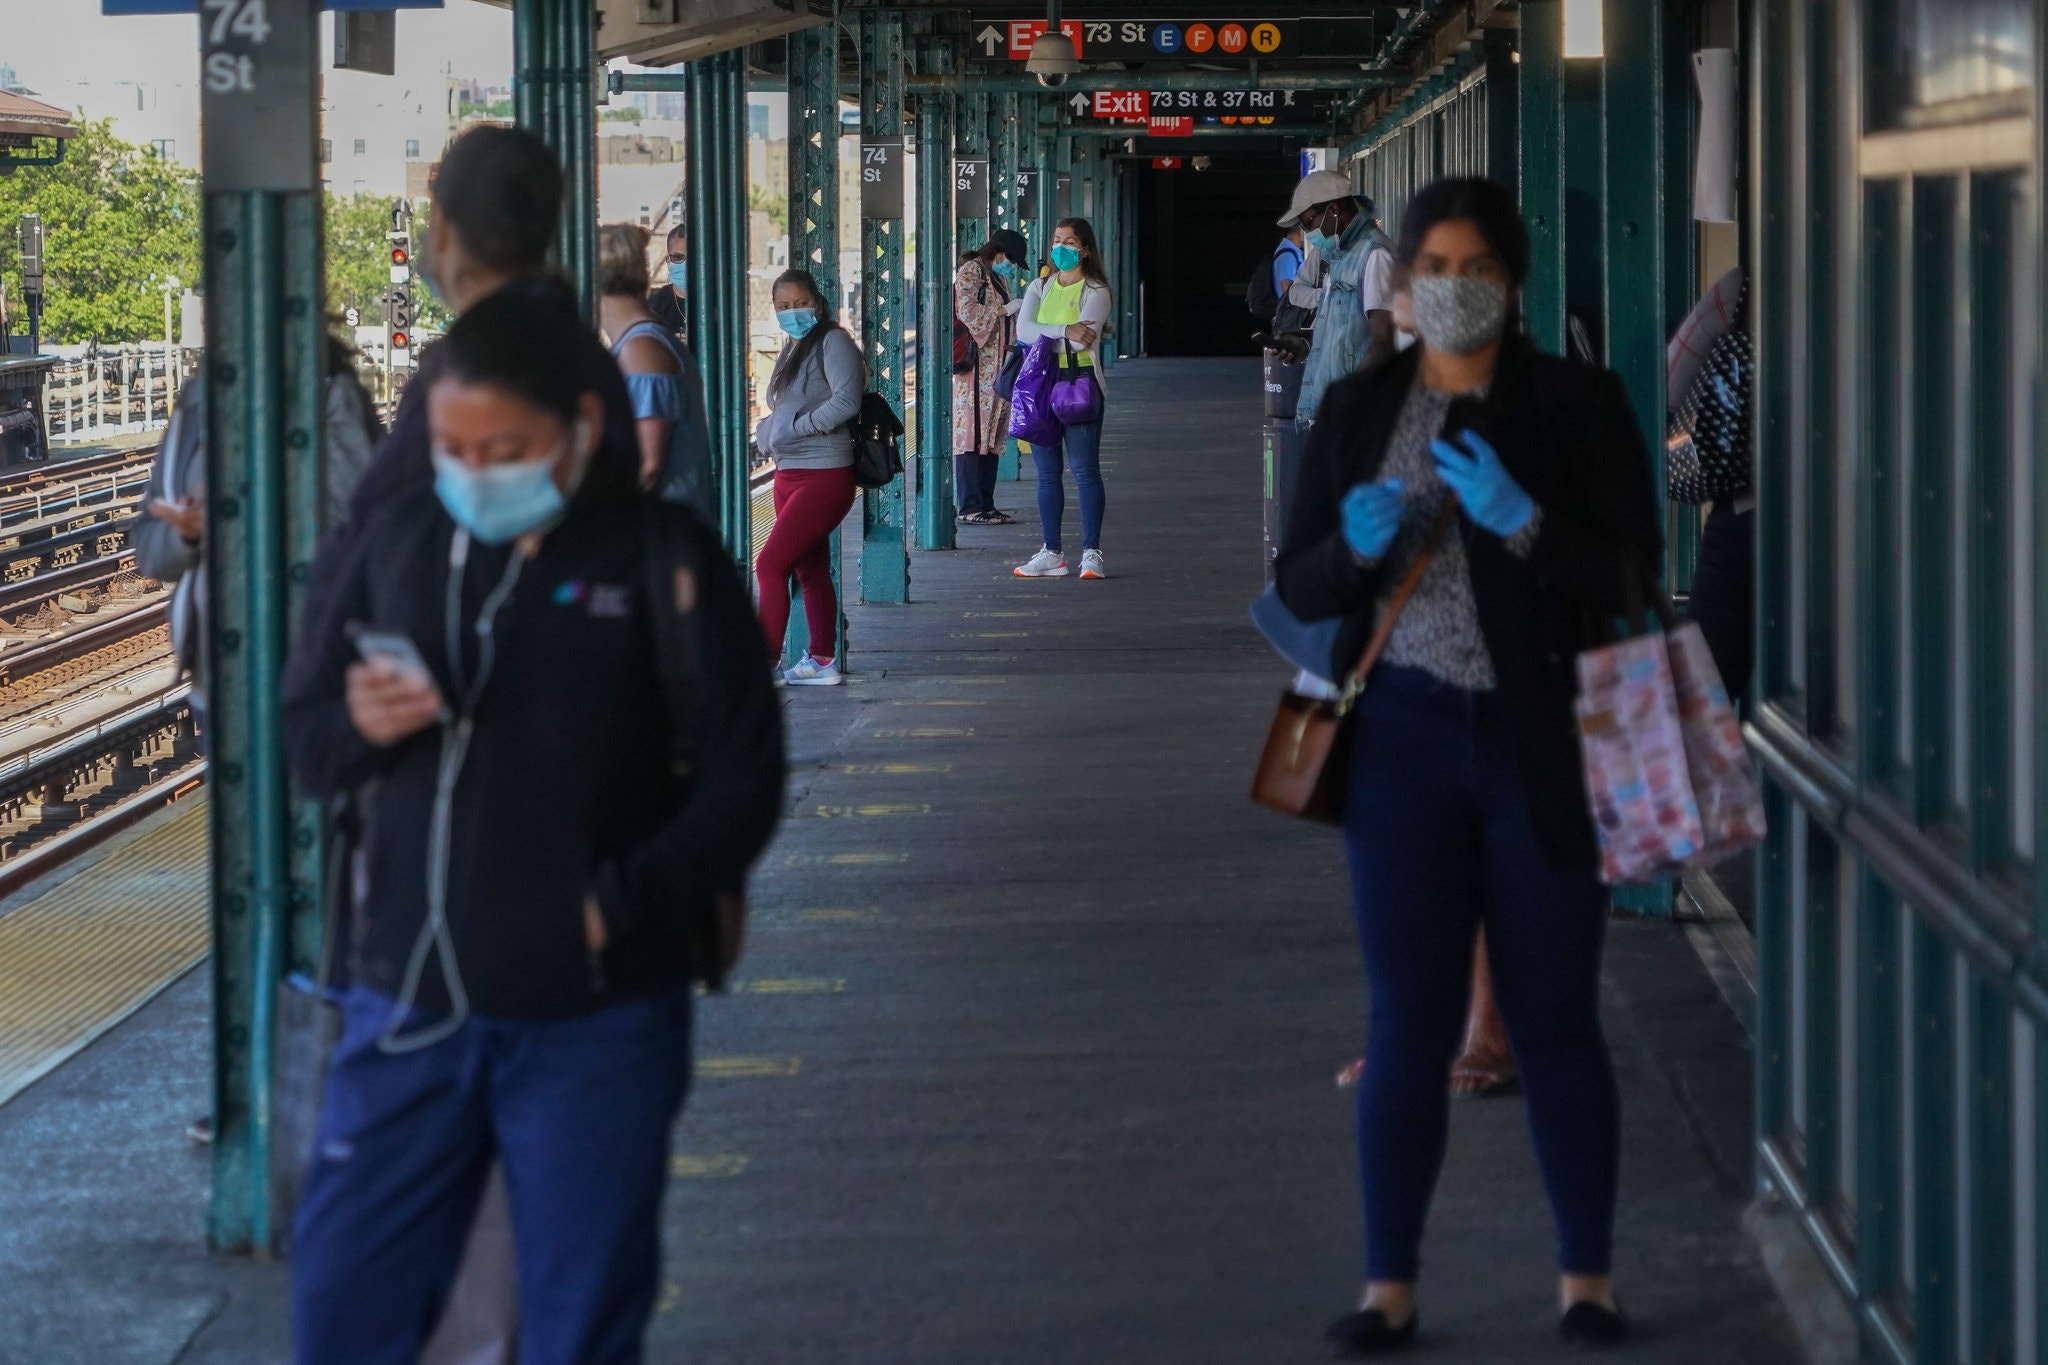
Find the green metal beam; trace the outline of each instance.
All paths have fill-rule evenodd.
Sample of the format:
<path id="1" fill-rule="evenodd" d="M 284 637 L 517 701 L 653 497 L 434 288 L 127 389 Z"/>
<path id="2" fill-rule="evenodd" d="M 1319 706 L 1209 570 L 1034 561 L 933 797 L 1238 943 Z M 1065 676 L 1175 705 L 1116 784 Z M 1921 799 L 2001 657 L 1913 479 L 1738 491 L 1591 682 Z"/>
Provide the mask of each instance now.
<path id="1" fill-rule="evenodd" d="M 889 217 L 863 217 L 861 231 L 863 338 L 869 386 L 901 413 L 905 398 L 902 352 L 904 325 L 904 223 L 900 200 Z M 903 13 L 895 10 L 863 10 L 857 18 L 861 64 L 861 135 L 864 144 L 888 143 L 900 159 L 904 141 L 905 34 Z M 909 566 L 905 483 L 901 477 L 885 487 L 863 493 L 863 545 L 860 576 L 862 601 L 873 603 L 900 603 L 909 601 Z"/>
<path id="2" fill-rule="evenodd" d="M 828 300 L 840 298 L 839 144 L 841 135 L 838 91 L 839 28 L 833 24 L 792 32 L 788 39 L 788 64 L 792 79 L 789 112 L 791 128 L 790 185 L 792 261 L 813 275 Z M 785 647 L 784 664 L 793 665 L 809 651 L 810 639 L 800 584 L 795 586 Z M 842 581 L 842 537 L 835 527 L 829 542 L 830 573 L 842 605 L 836 628 L 835 656 L 844 668 L 847 654 L 846 619 L 839 587 Z"/>
<path id="3" fill-rule="evenodd" d="M 689 254 L 691 340 L 703 375 L 717 488 L 720 530 L 743 575 L 751 577 L 751 502 L 748 484 L 747 428 L 750 409 L 746 365 L 748 345 L 746 111 L 743 50 L 734 49 L 689 63 L 690 86 L 686 94 L 687 188 L 691 250 Z"/>
<path id="4" fill-rule="evenodd" d="M 517 123 L 537 134 L 553 148 L 564 171 L 566 188 L 558 246 L 558 261 L 593 319 L 596 311 L 596 176 L 594 78 L 595 7 L 586 0 L 514 0 L 515 77 L 514 100 Z"/>
<path id="5" fill-rule="evenodd" d="M 1318 143 L 1322 140 L 1324 130 L 1314 126 L 1292 125 L 1245 126 L 1196 124 L 1190 133 L 1169 137 L 1154 137 L 1143 129 L 1106 124 L 1065 124 L 1060 131 L 1070 137 L 1113 140 L 1149 140 L 1156 146 L 1162 147 L 1189 139 L 1258 138 L 1277 140 L 1285 138 Z M 1159 151 L 1156 155 L 1175 155 L 1173 151 Z"/>
<path id="6" fill-rule="evenodd" d="M 1058 88 L 1060 92 L 1107 90 L 1137 90 L 1160 91 L 1198 90 L 1346 91 L 1381 89 L 1406 82 L 1406 76 L 1360 71 L 1248 71 L 1240 72 L 1196 71 L 1090 71 L 1073 74 Z M 907 74 L 904 85 L 909 92 L 945 91 L 955 93 L 1040 93 L 1048 89 L 1031 76 L 1007 73 L 948 72 Z M 611 93 L 679 91 L 686 88 L 686 77 L 672 72 L 614 72 L 609 73 L 606 84 Z M 765 92 L 786 89 L 786 83 L 757 77 L 749 87 Z M 843 93 L 854 94 L 858 87 L 849 82 Z"/>
<path id="7" fill-rule="evenodd" d="M 208 702 L 212 915 L 214 1179 L 207 1234 L 214 1249 L 266 1255 L 280 1249 L 288 1216 L 277 1183 L 297 1154 L 279 1151 L 272 1092 L 276 1067 L 277 993 L 294 950 L 318 939 L 317 822 L 291 804 L 280 734 L 278 679 L 318 529 L 324 369 L 320 202 L 315 151 L 317 15 L 311 6 L 278 6 L 265 36 L 217 33 L 206 38 L 205 52 L 236 54 L 257 77 L 237 90 L 207 90 L 202 148 L 207 408 Z M 258 155 L 239 134 L 243 120 L 260 115 L 269 143 Z"/>
<path id="8" fill-rule="evenodd" d="M 990 161 L 991 225 L 1023 232 L 1022 203 L 1015 184 L 1022 160 L 1020 145 L 1022 111 L 1029 108 L 1031 97 L 1006 92 L 987 95 L 988 121 L 986 136 Z M 998 463 L 998 481 L 1015 481 L 1020 477 L 1018 448 L 1015 440 L 1005 435 Z M 1019 270 L 1028 272 L 1029 262 L 1018 262 Z"/>
<path id="9" fill-rule="evenodd" d="M 952 412 L 953 378 L 951 370 L 953 226 L 954 95 L 932 91 L 917 97 L 918 211 L 917 251 L 919 304 L 918 317 L 917 548 L 924 550 L 953 549 L 956 541 L 952 454 Z M 926 71 L 949 69 L 952 58 L 951 44 L 928 36 L 918 41 L 919 66 Z"/>
<path id="10" fill-rule="evenodd" d="M 1562 7 L 1558 0 L 1525 0 L 1520 13 L 1517 107 L 1519 130 L 1519 181 L 1523 212 L 1531 238 L 1531 271 L 1522 295 L 1522 311 L 1534 341 L 1545 351 L 1560 355 L 1564 347 L 1564 235 Z"/>

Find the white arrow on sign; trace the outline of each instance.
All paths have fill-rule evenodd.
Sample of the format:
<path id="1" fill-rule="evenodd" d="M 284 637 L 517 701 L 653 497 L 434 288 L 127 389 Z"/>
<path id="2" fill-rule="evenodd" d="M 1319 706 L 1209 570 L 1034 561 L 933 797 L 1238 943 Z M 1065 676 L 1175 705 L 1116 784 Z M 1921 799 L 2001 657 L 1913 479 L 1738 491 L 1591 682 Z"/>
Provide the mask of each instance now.
<path id="1" fill-rule="evenodd" d="M 983 29 L 975 38 L 984 48 L 985 57 L 993 57 L 998 47 L 1002 45 L 1004 35 L 992 24 Z"/>
<path id="2" fill-rule="evenodd" d="M 1091 98 L 1087 93 L 1076 92 L 1069 101 L 1070 106 L 1077 116 L 1087 112 L 1091 105 Z"/>

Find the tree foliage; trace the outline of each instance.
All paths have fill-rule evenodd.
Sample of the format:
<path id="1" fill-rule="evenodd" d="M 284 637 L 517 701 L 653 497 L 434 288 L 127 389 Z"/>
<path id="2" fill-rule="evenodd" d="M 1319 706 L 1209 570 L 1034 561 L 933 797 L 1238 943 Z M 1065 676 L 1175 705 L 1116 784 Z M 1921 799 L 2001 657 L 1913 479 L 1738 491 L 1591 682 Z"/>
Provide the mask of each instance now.
<path id="1" fill-rule="evenodd" d="M 53 166 L 21 168 L 0 180 L 0 277 L 5 279 L 11 319 L 16 331 L 25 331 L 17 224 L 24 213 L 40 214 L 44 235 L 45 294 L 42 327 L 46 342 L 83 343 L 95 338 L 106 344 L 162 338 L 164 281 L 175 275 L 186 288 L 197 283 L 200 270 L 200 206 L 196 175 L 191 170 L 112 134 L 112 120 L 79 118 L 80 134 L 69 142 L 64 160 Z"/>

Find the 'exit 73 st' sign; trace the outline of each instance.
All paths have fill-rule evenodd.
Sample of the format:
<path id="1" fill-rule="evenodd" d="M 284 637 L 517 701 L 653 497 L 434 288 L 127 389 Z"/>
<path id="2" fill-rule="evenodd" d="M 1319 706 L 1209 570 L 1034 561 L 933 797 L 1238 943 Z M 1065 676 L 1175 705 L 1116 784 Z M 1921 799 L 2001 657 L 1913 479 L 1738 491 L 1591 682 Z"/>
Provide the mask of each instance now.
<path id="1" fill-rule="evenodd" d="M 1245 60 L 1267 57 L 1308 56 L 1346 58 L 1375 56 L 1380 36 L 1373 16 L 1274 18 L 1224 16 L 1215 18 L 1103 19 L 1074 18 L 1061 20 L 1061 31 L 1074 42 L 1079 60 L 1105 62 L 1172 59 Z M 1007 14 L 975 14 L 968 29 L 970 55 L 983 60 L 1028 60 L 1035 38 L 1047 30 L 1046 19 L 1015 12 Z"/>

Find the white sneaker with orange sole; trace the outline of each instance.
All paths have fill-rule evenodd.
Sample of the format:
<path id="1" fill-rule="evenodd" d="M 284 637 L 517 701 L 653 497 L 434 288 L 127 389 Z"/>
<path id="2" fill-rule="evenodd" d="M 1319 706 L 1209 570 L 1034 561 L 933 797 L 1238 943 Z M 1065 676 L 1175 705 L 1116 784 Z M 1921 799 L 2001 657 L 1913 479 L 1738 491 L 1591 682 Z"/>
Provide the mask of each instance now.
<path id="1" fill-rule="evenodd" d="M 1015 576 L 1031 578 L 1067 576 L 1070 571 L 1062 552 L 1042 547 L 1034 556 L 1012 571 Z"/>
<path id="2" fill-rule="evenodd" d="M 1082 552 L 1080 578 L 1084 580 L 1097 579 L 1105 579 L 1107 575 L 1102 553 L 1097 549 L 1089 549 Z"/>

